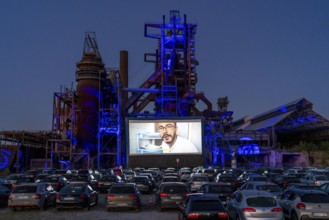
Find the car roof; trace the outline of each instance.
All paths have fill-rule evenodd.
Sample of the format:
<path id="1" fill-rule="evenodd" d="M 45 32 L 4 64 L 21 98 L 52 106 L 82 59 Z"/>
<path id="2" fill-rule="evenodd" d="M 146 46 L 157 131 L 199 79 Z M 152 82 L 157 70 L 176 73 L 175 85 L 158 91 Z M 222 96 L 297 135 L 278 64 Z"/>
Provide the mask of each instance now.
<path id="1" fill-rule="evenodd" d="M 209 182 L 203 185 L 216 185 L 227 186 L 231 186 L 231 183 L 225 182 Z"/>
<path id="2" fill-rule="evenodd" d="M 291 191 L 297 194 L 301 194 L 299 195 L 306 194 L 312 194 L 312 193 L 316 194 L 320 194 L 329 195 L 323 191 L 315 189 L 306 189 L 294 188 L 289 190 L 290 191 Z"/>

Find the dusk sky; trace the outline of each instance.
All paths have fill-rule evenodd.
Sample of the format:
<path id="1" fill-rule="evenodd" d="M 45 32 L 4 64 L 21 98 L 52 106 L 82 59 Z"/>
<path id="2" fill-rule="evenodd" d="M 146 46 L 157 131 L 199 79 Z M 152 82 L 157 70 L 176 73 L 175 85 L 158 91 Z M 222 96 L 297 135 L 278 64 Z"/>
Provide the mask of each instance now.
<path id="1" fill-rule="evenodd" d="M 199 62 L 197 69 L 198 79 L 197 90 L 204 92 L 206 97 L 213 103 L 213 109 L 217 111 L 217 98 L 228 96 L 229 102 L 228 110 L 233 111 L 234 120 L 247 116 L 255 116 L 300 98 L 305 98 L 314 104 L 312 109 L 329 120 L 329 0 L 187 0 L 183 1 L 173 0 L 160 1 L 152 0 L 29 0 L 0 0 L 0 70 L 1 74 L 0 89 L 1 110 L 0 123 L 0 130 L 50 130 L 52 122 L 53 94 L 61 91 L 61 87 L 76 88 L 75 76 L 76 64 L 82 57 L 85 32 L 95 32 L 99 49 L 106 67 L 119 67 L 119 54 L 121 50 L 127 50 L 129 54 L 129 88 L 136 88 L 150 76 L 155 68 L 153 64 L 144 62 L 144 53 L 153 53 L 157 48 L 157 40 L 144 37 L 144 23 L 161 23 L 164 14 L 168 23 L 170 10 L 179 10 L 182 17 L 186 14 L 188 23 L 197 24 L 196 43 L 196 58 Z"/>

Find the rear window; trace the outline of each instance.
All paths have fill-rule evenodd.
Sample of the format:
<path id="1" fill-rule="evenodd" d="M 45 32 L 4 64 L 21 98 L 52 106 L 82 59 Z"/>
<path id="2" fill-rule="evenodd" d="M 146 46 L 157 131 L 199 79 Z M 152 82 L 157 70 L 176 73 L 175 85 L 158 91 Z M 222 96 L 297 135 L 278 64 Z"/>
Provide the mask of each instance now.
<path id="1" fill-rule="evenodd" d="M 275 185 L 260 185 L 256 186 L 257 191 L 258 190 L 261 190 L 271 192 L 280 192 L 281 190 L 281 188 L 279 186 Z"/>
<path id="2" fill-rule="evenodd" d="M 191 210 L 194 211 L 224 211 L 223 206 L 222 206 L 220 201 L 216 200 L 196 200 L 191 202 Z"/>
<path id="3" fill-rule="evenodd" d="M 329 203 L 329 195 L 319 194 L 306 194 L 308 195 L 303 195 L 301 198 L 301 202 L 310 203 Z"/>
<path id="4" fill-rule="evenodd" d="M 47 177 L 43 180 L 45 180 L 45 182 L 57 182 L 58 180 L 58 178 L 56 177 Z"/>
<path id="5" fill-rule="evenodd" d="M 131 194 L 135 193 L 135 191 L 133 187 L 129 186 L 112 186 L 109 191 L 109 193 L 124 194 Z"/>
<path id="6" fill-rule="evenodd" d="M 37 189 L 37 186 L 16 186 L 16 188 L 14 188 L 13 193 L 36 193 Z"/>
<path id="7" fill-rule="evenodd" d="M 85 185 L 69 185 L 65 186 L 64 188 L 62 188 L 60 192 L 63 193 L 83 193 L 86 189 L 87 186 Z"/>
<path id="8" fill-rule="evenodd" d="M 218 193 L 229 192 L 233 191 L 231 189 L 231 186 L 224 186 L 220 185 L 218 186 L 209 186 L 209 193 Z"/>
<path id="9" fill-rule="evenodd" d="M 188 191 L 187 192 L 187 187 L 185 186 L 165 186 L 163 189 L 163 193 L 187 193 Z"/>
<path id="10" fill-rule="evenodd" d="M 246 199 L 248 206 L 255 207 L 270 207 L 277 206 L 277 204 L 276 200 L 272 197 L 254 197 Z"/>
<path id="11" fill-rule="evenodd" d="M 104 181 L 115 182 L 116 181 L 116 177 L 114 176 L 103 176 L 100 180 L 100 181 Z"/>
<path id="12" fill-rule="evenodd" d="M 200 182 L 207 181 L 207 178 L 205 177 L 197 177 L 193 178 L 193 180 L 194 181 L 198 182 L 199 181 Z"/>

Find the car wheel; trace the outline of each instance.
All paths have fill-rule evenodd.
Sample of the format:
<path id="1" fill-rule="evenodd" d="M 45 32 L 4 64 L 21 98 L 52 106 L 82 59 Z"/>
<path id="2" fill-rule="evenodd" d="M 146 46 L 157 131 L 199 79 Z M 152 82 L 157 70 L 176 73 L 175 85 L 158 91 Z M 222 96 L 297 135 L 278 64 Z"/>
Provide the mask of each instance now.
<path id="1" fill-rule="evenodd" d="M 13 207 L 13 211 L 17 211 L 17 207 Z"/>
<path id="2" fill-rule="evenodd" d="M 292 213 L 291 218 L 291 220 L 298 220 L 298 218 L 296 214 L 297 213 Z"/>

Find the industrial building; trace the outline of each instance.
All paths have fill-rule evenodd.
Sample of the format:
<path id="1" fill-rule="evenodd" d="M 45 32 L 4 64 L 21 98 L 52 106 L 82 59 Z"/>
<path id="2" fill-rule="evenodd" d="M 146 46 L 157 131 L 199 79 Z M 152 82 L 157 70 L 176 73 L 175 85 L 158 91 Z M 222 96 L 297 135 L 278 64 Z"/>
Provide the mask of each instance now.
<path id="1" fill-rule="evenodd" d="M 85 33 L 82 58 L 76 65 L 76 88 L 63 88 L 53 96 L 52 130 L 47 132 L 1 131 L 1 152 L 0 169 L 9 168 L 13 169 L 43 167 L 79 168 L 83 167 L 96 168 L 108 168 L 117 166 L 132 167 L 207 166 L 231 166 L 232 157 L 236 157 L 238 165 L 244 166 L 251 165 L 277 166 L 308 165 L 307 158 L 303 153 L 286 154 L 279 151 L 281 145 L 292 145 L 302 141 L 322 141 L 329 140 L 329 121 L 312 110 L 312 104 L 305 97 L 250 119 L 247 117 L 233 122 L 233 111 L 228 111 L 229 97 L 219 97 L 215 109 L 204 93 L 197 90 L 198 75 L 197 70 L 198 63 L 195 46 L 197 25 L 188 23 L 186 15 L 182 16 L 179 11 L 171 11 L 168 20 L 164 15 L 161 23 L 145 23 L 144 28 L 144 36 L 156 41 L 157 47 L 154 52 L 145 53 L 144 62 L 154 63 L 154 72 L 137 88 L 130 88 L 128 84 L 129 74 L 128 51 L 120 51 L 120 66 L 116 68 L 107 68 L 103 61 L 94 31 Z M 200 150 L 198 154 L 183 153 L 179 154 L 132 154 L 131 141 L 130 122 L 154 123 L 155 122 L 173 120 L 183 124 L 198 121 L 202 126 Z M 138 138 L 153 142 L 160 138 L 156 132 L 154 136 L 146 138 L 139 134 Z M 200 101 L 205 107 L 200 110 Z"/>

